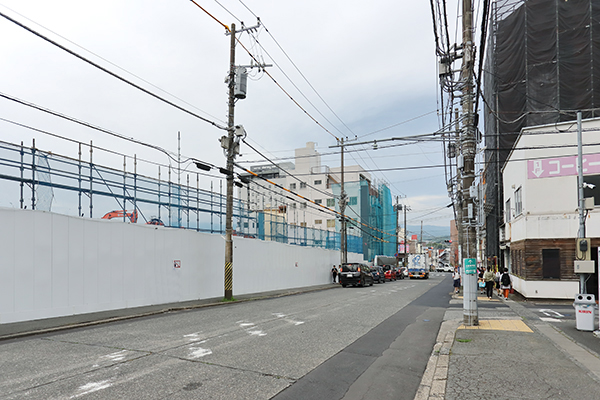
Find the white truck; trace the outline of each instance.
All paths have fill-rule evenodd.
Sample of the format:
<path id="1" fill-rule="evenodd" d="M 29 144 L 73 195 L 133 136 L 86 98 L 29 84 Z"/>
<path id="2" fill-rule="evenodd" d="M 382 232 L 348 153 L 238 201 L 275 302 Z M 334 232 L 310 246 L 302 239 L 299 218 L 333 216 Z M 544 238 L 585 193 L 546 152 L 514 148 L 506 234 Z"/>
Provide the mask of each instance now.
<path id="1" fill-rule="evenodd" d="M 421 254 L 410 254 L 408 258 L 408 272 L 410 278 L 418 278 L 429 279 L 429 273 L 428 268 L 426 264 L 425 256 Z"/>

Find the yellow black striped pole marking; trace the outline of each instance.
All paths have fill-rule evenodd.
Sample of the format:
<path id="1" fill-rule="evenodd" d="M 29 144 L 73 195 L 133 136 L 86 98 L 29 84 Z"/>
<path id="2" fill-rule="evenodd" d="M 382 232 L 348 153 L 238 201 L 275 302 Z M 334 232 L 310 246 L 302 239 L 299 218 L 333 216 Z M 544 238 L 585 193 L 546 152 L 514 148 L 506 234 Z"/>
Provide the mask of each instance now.
<path id="1" fill-rule="evenodd" d="M 230 262 L 225 264 L 225 278 L 224 282 L 225 286 L 225 290 L 227 290 L 231 291 L 232 289 L 233 272 L 232 263 L 231 264 Z"/>

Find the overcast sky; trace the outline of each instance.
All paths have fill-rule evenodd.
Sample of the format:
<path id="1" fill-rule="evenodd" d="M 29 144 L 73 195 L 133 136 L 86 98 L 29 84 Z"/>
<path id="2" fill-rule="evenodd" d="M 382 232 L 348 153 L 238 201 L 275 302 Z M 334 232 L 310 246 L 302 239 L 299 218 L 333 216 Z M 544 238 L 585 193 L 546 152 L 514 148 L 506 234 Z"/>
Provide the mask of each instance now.
<path id="1" fill-rule="evenodd" d="M 301 106 L 332 134 L 315 123 L 266 75 L 254 69 L 248 82 L 247 98 L 236 103 L 235 123 L 244 125 L 250 143 L 274 161 L 293 156 L 293 149 L 315 141 L 320 153 L 337 153 L 323 156 L 321 163 L 338 168 L 340 161 L 333 136 L 372 140 L 433 132 L 438 129 L 436 64 L 430 6 L 427 1 L 373 0 L 369 2 L 348 0 L 315 1 L 207 0 L 196 2 L 225 24 L 254 26 L 258 15 L 264 25 L 253 35 L 260 45 L 246 33 L 238 37 L 253 54 L 271 66 L 267 71 Z M 227 125 L 227 88 L 224 82 L 229 65 L 229 40 L 225 28 L 190 1 L 176 0 L 79 1 L 0 0 L 0 11 L 87 58 L 153 92 L 220 125 Z M 0 92 L 176 153 L 178 130 L 181 134 L 182 154 L 222 166 L 226 163 L 218 141 L 224 131 L 160 101 L 91 66 L 6 19 L 0 17 Z M 393 196 L 407 196 L 400 201 L 410 206 L 409 224 L 450 226 L 451 208 L 418 218 L 449 203 L 442 168 L 392 171 L 379 170 L 443 164 L 441 144 L 436 142 L 374 150 L 350 153 L 345 163 L 363 165 L 377 181 L 389 183 Z M 0 117 L 77 140 L 165 164 L 169 162 L 164 154 L 33 110 L 0 98 Z M 77 158 L 77 145 L 0 120 L 0 140 L 30 144 L 33 137 L 38 148 Z M 241 161 L 267 162 L 243 144 Z M 237 64 L 249 65 L 252 59 L 240 45 L 236 51 Z M 122 158 L 99 156 L 103 163 L 122 169 Z M 154 176 L 156 167 L 140 163 L 139 168 Z"/>

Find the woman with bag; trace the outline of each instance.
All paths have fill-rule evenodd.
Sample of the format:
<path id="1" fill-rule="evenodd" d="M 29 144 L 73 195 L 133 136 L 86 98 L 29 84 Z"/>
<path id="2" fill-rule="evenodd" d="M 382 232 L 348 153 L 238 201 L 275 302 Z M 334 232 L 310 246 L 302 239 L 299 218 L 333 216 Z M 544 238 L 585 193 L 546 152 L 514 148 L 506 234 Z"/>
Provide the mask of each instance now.
<path id="1" fill-rule="evenodd" d="M 486 294 L 488 298 L 488 299 L 492 299 L 493 290 L 494 286 L 495 275 L 494 274 L 491 270 L 491 266 L 488 266 L 486 271 L 483 276 L 483 279 L 485 283 Z"/>
<path id="2" fill-rule="evenodd" d="M 512 286 L 512 280 L 508 272 L 508 268 L 504 268 L 504 272 L 501 277 L 500 280 L 500 287 L 503 292 L 503 295 L 504 299 L 508 299 L 508 295 Z"/>

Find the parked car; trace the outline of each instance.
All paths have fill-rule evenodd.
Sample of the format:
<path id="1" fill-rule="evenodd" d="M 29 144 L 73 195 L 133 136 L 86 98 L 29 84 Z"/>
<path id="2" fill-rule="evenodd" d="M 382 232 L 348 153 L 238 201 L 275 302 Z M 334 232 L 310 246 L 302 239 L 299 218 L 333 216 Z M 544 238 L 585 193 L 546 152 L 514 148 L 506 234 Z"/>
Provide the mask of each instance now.
<path id="1" fill-rule="evenodd" d="M 429 277 L 429 273 L 426 269 L 422 268 L 412 268 L 410 269 L 409 270 L 409 276 L 411 279 L 414 278 L 419 278 L 428 279 Z"/>
<path id="2" fill-rule="evenodd" d="M 454 268 L 449 264 L 445 264 L 444 268 L 444 272 L 454 272 Z"/>
<path id="3" fill-rule="evenodd" d="M 385 277 L 383 269 L 379 266 L 372 266 L 374 267 L 370 267 L 374 282 L 379 283 L 385 283 Z"/>
<path id="4" fill-rule="evenodd" d="M 373 285 L 373 277 L 371 273 L 371 269 L 364 264 L 358 263 L 346 263 L 341 265 L 341 270 L 339 278 L 342 287 L 346 287 L 347 285 L 360 286 Z"/>
<path id="5" fill-rule="evenodd" d="M 394 269 L 396 273 L 396 278 L 399 279 L 404 279 L 405 277 L 404 273 L 403 272 L 401 267 L 397 268 L 399 269 L 394 268 Z"/>
<path id="6" fill-rule="evenodd" d="M 386 280 L 393 281 L 397 280 L 397 276 L 395 270 L 394 272 L 392 266 L 388 265 L 383 265 L 382 268 L 384 271 L 384 275 Z"/>
<path id="7" fill-rule="evenodd" d="M 399 269 L 402 274 L 403 277 L 405 278 L 409 277 L 409 275 L 408 268 L 404 267 L 400 267 Z"/>

